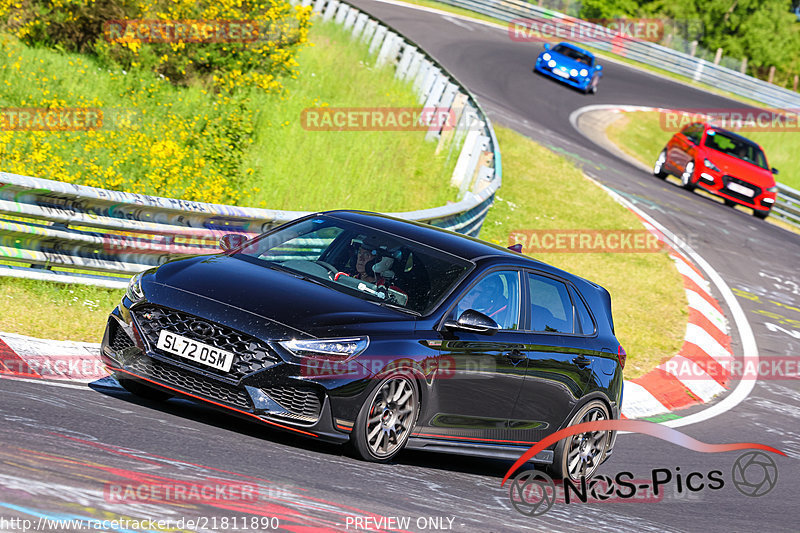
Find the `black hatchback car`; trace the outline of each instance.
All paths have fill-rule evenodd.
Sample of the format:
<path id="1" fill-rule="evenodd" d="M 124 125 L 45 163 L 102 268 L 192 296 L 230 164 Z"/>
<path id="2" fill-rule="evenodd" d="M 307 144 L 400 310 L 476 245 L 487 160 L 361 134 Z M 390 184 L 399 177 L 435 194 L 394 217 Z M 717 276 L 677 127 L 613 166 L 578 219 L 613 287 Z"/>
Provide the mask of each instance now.
<path id="1" fill-rule="evenodd" d="M 364 212 L 336 211 L 309 215 L 245 242 L 226 235 L 222 240 L 223 254 L 178 259 L 134 276 L 120 305 L 110 315 L 102 344 L 102 358 L 123 386 L 134 394 L 159 399 L 177 396 L 204 401 L 227 412 L 311 437 L 339 443 L 350 441 L 359 455 L 368 461 L 388 461 L 404 448 L 516 459 L 535 442 L 563 427 L 585 421 L 619 418 L 625 353 L 615 337 L 609 293 L 600 286 L 507 249 L 427 225 Z M 612 451 L 614 433 L 598 432 L 565 439 L 533 460 L 550 465 L 556 476 L 589 476 Z"/>

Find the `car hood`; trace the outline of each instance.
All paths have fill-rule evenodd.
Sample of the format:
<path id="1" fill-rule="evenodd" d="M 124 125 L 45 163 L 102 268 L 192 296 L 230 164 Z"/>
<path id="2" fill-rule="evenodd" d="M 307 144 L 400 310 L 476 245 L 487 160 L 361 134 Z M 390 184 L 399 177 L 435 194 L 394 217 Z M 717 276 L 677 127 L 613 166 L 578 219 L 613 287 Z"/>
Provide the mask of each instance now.
<path id="1" fill-rule="evenodd" d="M 758 186 L 764 189 L 775 186 L 775 181 L 771 171 L 760 167 L 724 153 L 713 150 L 709 150 L 707 156 L 723 173 L 743 180 Z"/>
<path id="2" fill-rule="evenodd" d="M 215 302 L 220 305 L 219 313 L 225 313 L 225 307 L 232 308 L 238 313 L 242 311 L 315 337 L 350 335 L 375 329 L 381 323 L 391 323 L 393 331 L 403 330 L 404 322 L 409 331 L 413 329 L 414 316 L 317 284 L 286 272 L 273 269 L 238 258 L 224 255 L 193 257 L 171 261 L 160 266 L 150 278 L 152 282 Z"/>

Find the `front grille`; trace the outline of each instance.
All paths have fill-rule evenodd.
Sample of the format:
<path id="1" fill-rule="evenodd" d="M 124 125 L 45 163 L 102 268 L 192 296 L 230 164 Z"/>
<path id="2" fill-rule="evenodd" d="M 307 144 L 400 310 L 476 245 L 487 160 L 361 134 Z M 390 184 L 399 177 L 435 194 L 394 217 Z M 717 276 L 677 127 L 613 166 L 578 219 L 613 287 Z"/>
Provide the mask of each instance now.
<path id="1" fill-rule="evenodd" d="M 160 331 L 164 329 L 192 339 L 234 353 L 234 359 L 229 372 L 225 373 L 200 363 L 158 350 L 164 356 L 201 369 L 205 372 L 209 372 L 231 381 L 238 381 L 247 375 L 276 363 L 279 359 L 264 342 L 223 325 L 206 320 L 186 313 L 155 305 L 146 305 L 132 310 L 143 335 L 155 350 Z M 203 333 L 202 328 L 191 329 L 192 324 L 196 326 L 198 322 L 202 323 L 207 331 Z"/>
<path id="2" fill-rule="evenodd" d="M 113 325 L 110 332 L 111 338 L 109 346 L 116 353 L 120 353 L 123 349 L 134 347 L 135 343 L 116 322 L 112 322 Z"/>
<path id="3" fill-rule="evenodd" d="M 313 422 L 319 419 L 321 408 L 321 403 L 318 394 L 312 389 L 305 387 L 272 387 L 262 389 L 266 394 L 291 413 L 283 417 Z"/>
<path id="4" fill-rule="evenodd" d="M 220 383 L 216 383 L 203 377 L 152 359 L 140 359 L 128 366 L 132 372 L 178 388 L 205 398 L 246 410 L 251 410 L 249 397 L 244 391 Z"/>
<path id="5" fill-rule="evenodd" d="M 761 188 L 738 178 L 728 175 L 724 175 L 722 179 L 724 187 L 724 193 L 732 197 L 751 204 L 755 201 L 755 198 L 759 196 L 762 192 Z M 752 197 L 730 190 L 727 187 L 730 181 L 754 191 L 754 193 Z"/>

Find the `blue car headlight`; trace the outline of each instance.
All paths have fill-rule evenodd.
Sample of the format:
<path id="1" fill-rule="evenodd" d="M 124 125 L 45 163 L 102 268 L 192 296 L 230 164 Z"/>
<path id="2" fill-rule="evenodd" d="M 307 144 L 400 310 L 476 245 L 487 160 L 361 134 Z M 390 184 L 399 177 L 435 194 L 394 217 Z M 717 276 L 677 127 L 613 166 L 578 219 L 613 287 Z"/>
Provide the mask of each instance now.
<path id="1" fill-rule="evenodd" d="M 589 73 L 587 69 L 581 69 L 579 72 L 580 76 L 585 77 L 587 77 Z"/>
<path id="2" fill-rule="evenodd" d="M 577 77 L 578 75 L 578 70 L 573 68 L 573 69 L 569 70 L 571 71 L 569 72 L 571 77 Z"/>
<path id="3" fill-rule="evenodd" d="M 551 59 L 551 55 L 549 53 L 545 53 L 542 55 L 542 59 L 546 61 L 549 61 Z"/>
<path id="4" fill-rule="evenodd" d="M 556 65 L 556 61 L 551 59 L 551 60 L 548 61 L 548 66 L 552 68 L 554 68 Z"/>

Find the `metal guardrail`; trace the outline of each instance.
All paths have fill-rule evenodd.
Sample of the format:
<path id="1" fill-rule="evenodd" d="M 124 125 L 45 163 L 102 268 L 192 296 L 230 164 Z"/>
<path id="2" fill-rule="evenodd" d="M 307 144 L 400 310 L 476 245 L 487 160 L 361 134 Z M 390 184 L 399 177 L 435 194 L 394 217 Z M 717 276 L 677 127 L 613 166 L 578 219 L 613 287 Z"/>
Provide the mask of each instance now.
<path id="1" fill-rule="evenodd" d="M 0 224 L 0 259 L 15 265 L 0 265 L 0 275 L 124 288 L 130 275 L 182 255 L 218 252 L 219 236 L 232 232 L 255 235 L 308 213 L 211 204 L 114 191 L 0 172 Z M 491 123 L 469 91 L 449 74 L 437 61 L 391 28 L 344 2 L 337 0 L 303 0 L 302 5 L 309 6 L 325 21 L 333 20 L 351 32 L 353 38 L 368 44 L 378 66 L 395 64 L 395 77 L 411 82 L 424 108 L 448 108 L 457 125 L 450 130 L 428 131 L 424 137 L 429 141 L 438 141 L 440 148 L 452 142 L 461 147 L 451 181 L 461 192 L 459 202 L 436 208 L 389 214 L 476 236 L 500 186 L 502 173 L 499 149 Z"/>
<path id="2" fill-rule="evenodd" d="M 800 107 L 800 94 L 699 58 L 651 42 L 639 40 L 609 31 L 599 31 L 599 26 L 568 15 L 519 0 L 435 0 L 440 3 L 462 8 L 508 22 L 523 19 L 541 24 L 558 20 L 577 25 L 576 34 L 581 35 L 581 28 L 585 28 L 584 34 L 592 36 L 591 46 L 605 51 L 668 71 L 737 95 L 761 102 L 771 107 L 796 113 Z M 798 192 L 785 185 L 778 183 L 778 197 L 771 215 L 795 227 L 800 227 L 800 208 Z"/>
<path id="3" fill-rule="evenodd" d="M 800 227 L 800 191 L 779 183 L 778 186 L 778 195 L 776 203 L 772 209 L 772 215 L 777 217 L 794 226 Z"/>

